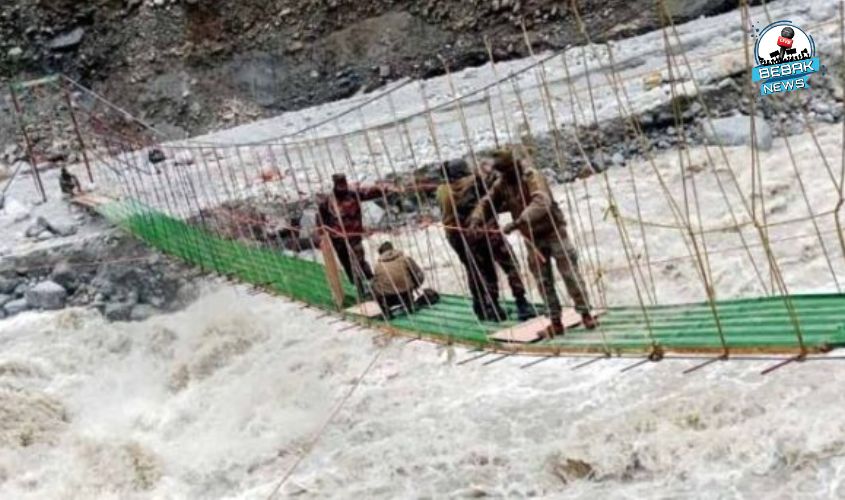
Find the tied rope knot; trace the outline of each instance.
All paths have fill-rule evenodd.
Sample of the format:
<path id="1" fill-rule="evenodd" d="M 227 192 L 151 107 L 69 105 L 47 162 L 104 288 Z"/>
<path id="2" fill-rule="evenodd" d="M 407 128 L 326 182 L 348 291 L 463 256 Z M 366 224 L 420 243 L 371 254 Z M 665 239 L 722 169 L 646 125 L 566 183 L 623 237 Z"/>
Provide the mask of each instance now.
<path id="1" fill-rule="evenodd" d="M 618 207 L 614 204 L 612 203 L 608 205 L 608 206 L 604 213 L 603 220 L 607 221 L 608 215 L 612 215 L 614 219 L 619 219 L 620 216 Z"/>

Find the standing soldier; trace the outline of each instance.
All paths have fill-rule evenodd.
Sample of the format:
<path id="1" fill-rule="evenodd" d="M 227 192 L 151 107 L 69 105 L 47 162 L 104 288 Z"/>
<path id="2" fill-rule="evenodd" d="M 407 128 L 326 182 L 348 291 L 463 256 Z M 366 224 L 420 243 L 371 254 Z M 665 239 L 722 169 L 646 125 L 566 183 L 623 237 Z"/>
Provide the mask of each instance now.
<path id="1" fill-rule="evenodd" d="M 546 181 L 537 169 L 525 164 L 525 160 L 516 160 L 510 150 L 500 150 L 493 154 L 493 168 L 501 175 L 471 214 L 469 223 L 471 228 L 478 230 L 483 228 L 485 221 L 497 212 L 510 211 L 513 220 L 501 229 L 506 234 L 518 229 L 529 242 L 534 252 L 529 261 L 531 270 L 545 299 L 551 322 L 548 333 L 551 337 L 565 333 L 561 319 L 562 309 L 554 287 L 552 260 L 556 262 L 558 270 L 562 276 L 568 292 L 582 318 L 583 325 L 590 330 L 598 325 L 590 312 L 585 283 L 577 267 L 577 252 L 568 237 L 563 213 L 555 201 Z"/>
<path id="2" fill-rule="evenodd" d="M 360 298 L 364 299 L 369 296 L 365 288 L 365 283 L 373 277 L 373 273 L 366 259 L 363 243 L 364 229 L 361 202 L 375 199 L 382 196 L 382 190 L 378 187 L 350 189 L 345 174 L 334 174 L 332 178 L 333 184 L 333 190 L 319 205 L 318 209 L 320 222 L 324 229 L 324 235 L 328 236 L 340 262 L 350 282 L 354 283 Z"/>
<path id="3" fill-rule="evenodd" d="M 494 264 L 498 264 L 506 275 L 517 306 L 517 315 L 520 322 L 535 317 L 534 309 L 526 299 L 526 291 L 507 239 L 497 231 L 481 235 L 474 235 L 467 232 L 469 216 L 478 204 L 493 179 L 479 171 L 472 174 L 465 160 L 453 160 L 443 165 L 448 183 L 441 186 L 437 196 L 448 241 L 466 268 L 468 283 L 473 302 L 473 309 L 481 321 L 498 321 L 508 318 L 498 302 L 498 278 Z M 495 221 L 491 221 L 491 228 L 498 229 Z"/>

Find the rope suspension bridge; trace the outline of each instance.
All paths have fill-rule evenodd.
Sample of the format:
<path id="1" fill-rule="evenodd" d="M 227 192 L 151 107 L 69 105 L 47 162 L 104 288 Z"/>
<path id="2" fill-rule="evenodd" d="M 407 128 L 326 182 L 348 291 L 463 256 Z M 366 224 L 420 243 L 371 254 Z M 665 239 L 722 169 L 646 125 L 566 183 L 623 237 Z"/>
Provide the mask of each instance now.
<path id="1" fill-rule="evenodd" d="M 808 125 L 809 147 L 784 134 L 776 163 L 790 168 L 770 172 L 771 155 L 760 150 L 754 123 L 761 103 L 749 98 L 751 148 L 692 145 L 683 102 L 695 102 L 703 109 L 705 129 L 716 119 L 696 76 L 701 63 L 690 60 L 680 34 L 662 2 L 657 2 L 665 64 L 658 83 L 670 98 L 676 151 L 657 151 L 648 138 L 630 88 L 649 76 L 619 67 L 612 44 L 594 44 L 574 1 L 572 6 L 582 45 L 548 56 L 535 56 L 527 30 L 524 39 L 532 60 L 519 69 L 502 76 L 488 41 L 492 83 L 462 92 L 444 62 L 445 80 L 451 95 L 435 104 L 427 82 L 403 82 L 298 131 L 267 140 L 230 142 L 197 139 L 167 142 L 156 129 L 63 75 L 11 86 L 15 112 L 39 194 L 47 198 L 38 171 L 44 155 L 29 135 L 42 116 L 32 110 L 46 106 L 69 115 L 82 161 L 73 167 L 95 189 L 76 199 L 160 251 L 203 269 L 297 301 L 362 326 L 432 342 L 467 345 L 486 352 L 548 356 L 635 356 L 654 361 L 673 356 L 697 356 L 706 362 L 750 356 L 773 356 L 787 362 L 807 359 L 845 345 L 845 300 L 840 281 L 845 269 L 845 244 L 840 213 L 845 200 L 845 157 L 837 169 L 833 154 L 842 155 L 842 135 Z M 565 336 L 525 343 L 513 301 L 504 301 L 508 321 L 486 322 L 474 315 L 464 267 L 446 242 L 445 229 L 465 234 L 465 228 L 444 226 L 430 195 L 441 164 L 460 156 L 476 166 L 496 148 L 518 149 L 547 174 L 567 174 L 572 180 L 553 189 L 567 220 L 569 237 L 578 250 L 586 291 L 601 315 L 598 328 L 586 331 L 572 308 Z M 341 233 L 342 238 L 362 237 L 369 257 L 386 237 L 421 264 L 429 283 L 441 294 L 440 302 L 394 318 L 368 312 L 366 301 L 339 270 L 332 248 L 304 223 L 339 172 L 382 190 L 377 205 L 387 213 L 381 221 L 366 220 L 363 234 Z M 601 124 L 611 119 L 624 124 L 624 139 L 637 145 L 643 156 L 624 168 L 608 167 L 610 144 L 600 133 Z M 509 252 L 529 284 L 533 242 L 511 237 Z M 744 34 L 736 49 L 750 72 L 749 37 Z M 542 315 L 544 290 L 535 282 L 529 298 Z M 396 103 L 418 103 L 419 110 L 400 117 Z M 769 96 L 790 102 L 806 116 L 808 110 L 793 96 Z M 841 18 L 823 23 L 843 31 Z M 742 1 L 740 11 L 747 26 L 748 6 Z M 801 157 L 812 156 L 812 173 Z M 151 161 L 158 150 L 168 159 Z M 793 203 L 784 208 L 785 189 Z M 753 97 L 750 76 L 745 91 Z M 372 124 L 374 114 L 388 118 Z"/>

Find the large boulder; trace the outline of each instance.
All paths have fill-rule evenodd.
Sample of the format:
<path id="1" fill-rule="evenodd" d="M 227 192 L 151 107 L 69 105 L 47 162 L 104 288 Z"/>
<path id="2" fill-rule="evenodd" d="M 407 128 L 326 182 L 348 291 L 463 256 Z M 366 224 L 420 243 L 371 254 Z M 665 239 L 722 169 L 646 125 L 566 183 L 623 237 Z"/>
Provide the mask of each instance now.
<path id="1" fill-rule="evenodd" d="M 22 280 L 18 278 L 8 278 L 0 277 L 0 294 L 14 294 L 15 290 L 21 282 Z"/>
<path id="2" fill-rule="evenodd" d="M 132 309 L 129 320 L 134 321 L 143 321 L 153 316 L 158 312 L 157 309 L 150 305 L 146 304 L 136 304 Z"/>
<path id="3" fill-rule="evenodd" d="M 133 310 L 134 304 L 127 302 L 117 302 L 115 303 L 110 303 L 106 304 L 103 313 L 106 318 L 111 321 L 125 321 L 129 320 Z"/>
<path id="4" fill-rule="evenodd" d="M 742 115 L 715 119 L 711 121 L 705 121 L 703 125 L 705 138 L 709 144 L 715 145 L 732 146 L 751 145 L 751 121 L 750 117 Z M 773 140 L 772 131 L 765 119 L 761 117 L 755 117 L 755 129 L 758 148 L 765 151 L 771 149 Z"/>
<path id="5" fill-rule="evenodd" d="M 75 290 L 78 286 L 80 281 L 79 276 L 75 268 L 71 266 L 68 262 L 59 262 L 53 269 L 50 275 L 50 280 L 58 284 L 62 287 L 69 291 Z"/>
<path id="6" fill-rule="evenodd" d="M 20 222 L 30 217 L 30 213 L 31 209 L 15 199 L 7 198 L 1 208 L 6 214 L 12 218 L 15 223 Z"/>
<path id="7" fill-rule="evenodd" d="M 14 297 L 10 295 L 4 294 L 0 294 L 0 311 L 7 303 L 12 301 Z"/>
<path id="8" fill-rule="evenodd" d="M 35 238 L 43 232 L 47 231 L 39 222 L 35 222 L 26 229 L 24 233 L 26 237 L 31 238 Z"/>
<path id="9" fill-rule="evenodd" d="M 30 306 L 26 298 L 16 299 L 5 304 L 3 308 L 7 316 L 11 316 L 27 310 L 31 307 Z"/>
<path id="10" fill-rule="evenodd" d="M 52 50 L 57 51 L 66 51 L 75 49 L 82 41 L 85 31 L 82 27 L 77 27 L 71 31 L 59 35 L 55 37 L 48 43 L 48 47 Z"/>
<path id="11" fill-rule="evenodd" d="M 72 235 L 76 233 L 77 229 L 73 224 L 59 221 L 49 221 L 42 217 L 39 216 L 36 223 L 48 231 L 58 236 L 63 236 L 63 237 Z"/>
<path id="12" fill-rule="evenodd" d="M 39 240 L 48 239 L 55 235 L 63 237 L 70 236 L 77 232 L 76 226 L 71 223 L 56 221 L 50 221 L 42 217 L 38 217 L 36 221 L 29 227 L 25 230 L 25 236 L 31 238 L 38 238 Z"/>
<path id="13" fill-rule="evenodd" d="M 27 302 L 34 308 L 38 308 L 48 310 L 54 310 L 64 308 L 67 297 L 67 291 L 60 285 L 52 281 L 47 280 L 40 283 L 28 290 L 25 295 Z"/>

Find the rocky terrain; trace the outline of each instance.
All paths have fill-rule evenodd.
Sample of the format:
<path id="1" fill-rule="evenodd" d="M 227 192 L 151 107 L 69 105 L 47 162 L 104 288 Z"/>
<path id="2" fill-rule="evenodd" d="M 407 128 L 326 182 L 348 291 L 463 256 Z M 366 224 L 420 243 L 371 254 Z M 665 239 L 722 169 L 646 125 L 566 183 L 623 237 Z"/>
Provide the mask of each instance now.
<path id="1" fill-rule="evenodd" d="M 129 236 L 115 231 L 109 231 L 81 240 L 62 241 L 75 233 L 75 226 L 68 224 L 52 224 L 40 216 L 26 233 L 39 240 L 54 239 L 55 245 L 29 252 L 6 256 L 0 261 L 0 320 L 30 310 L 57 310 L 66 307 L 90 307 L 98 310 L 108 319 L 114 321 L 139 321 L 159 313 L 178 309 L 191 301 L 195 295 L 195 284 L 199 275 L 197 271 L 179 264 L 156 253 Z M 55 226 L 64 229 L 66 233 L 54 233 Z"/>
<path id="2" fill-rule="evenodd" d="M 197 133 L 348 96 L 403 77 L 429 77 L 444 72 L 443 60 L 453 69 L 477 65 L 489 60 L 483 39 L 490 39 L 497 60 L 527 56 L 520 23 L 523 19 L 537 49 L 558 49 L 582 41 L 567 0 L 377 0 L 366 2 L 351 0 L 217 0 L 62 0 L 33 2 L 17 0 L 0 5 L 0 81 L 25 80 L 60 71 L 82 82 L 174 137 Z M 579 7 L 594 40 L 618 39 L 660 27 L 652 0 L 586 0 Z M 722 12 L 734 7 L 735 1 L 673 1 L 666 2 L 677 22 Z"/>

